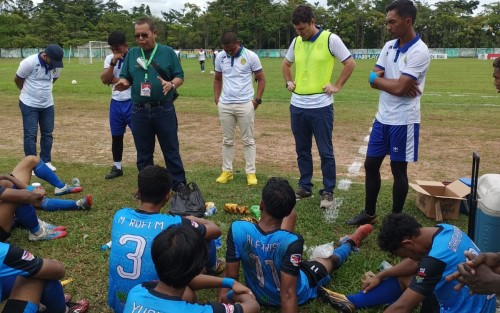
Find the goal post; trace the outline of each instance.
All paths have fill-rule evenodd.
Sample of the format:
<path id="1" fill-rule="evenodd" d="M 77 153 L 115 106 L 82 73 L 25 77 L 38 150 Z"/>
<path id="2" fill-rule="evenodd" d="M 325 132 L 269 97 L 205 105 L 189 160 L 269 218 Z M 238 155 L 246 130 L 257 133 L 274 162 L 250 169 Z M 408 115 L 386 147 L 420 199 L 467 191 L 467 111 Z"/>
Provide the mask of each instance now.
<path id="1" fill-rule="evenodd" d="M 77 47 L 77 52 L 79 60 L 79 64 L 92 64 L 97 61 L 103 61 L 108 54 L 111 54 L 111 51 L 107 42 L 101 41 L 90 41 L 84 45 Z"/>

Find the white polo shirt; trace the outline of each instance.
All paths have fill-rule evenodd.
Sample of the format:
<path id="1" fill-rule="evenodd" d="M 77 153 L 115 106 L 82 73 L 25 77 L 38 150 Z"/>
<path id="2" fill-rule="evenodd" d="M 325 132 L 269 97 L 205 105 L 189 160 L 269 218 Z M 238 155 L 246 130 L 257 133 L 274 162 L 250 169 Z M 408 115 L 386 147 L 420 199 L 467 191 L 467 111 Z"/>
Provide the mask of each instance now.
<path id="1" fill-rule="evenodd" d="M 430 62 L 430 54 L 427 46 L 420 38 L 417 33 L 417 36 L 403 47 L 399 47 L 399 39 L 392 40 L 386 43 L 379 56 L 376 66 L 384 71 L 384 77 L 390 79 L 398 79 L 402 74 L 410 77 L 418 82 L 418 87 L 423 94 L 426 76 Z M 414 98 L 407 97 L 405 96 L 401 97 L 390 94 L 384 91 L 380 91 L 378 111 L 376 115 L 376 119 L 383 124 L 390 125 L 404 125 L 420 123 L 420 102 L 421 94 Z"/>
<path id="2" fill-rule="evenodd" d="M 131 89 L 130 87 L 126 90 L 122 91 L 118 91 L 113 88 L 112 89 L 112 99 L 119 101 L 123 101 L 130 100 L 131 98 Z M 119 77 L 123 64 L 123 60 L 118 60 L 116 65 L 114 66 L 113 73 L 113 77 L 116 78 L 121 78 Z M 112 60 L 114 56 L 113 54 L 109 54 L 111 55 L 107 55 L 104 61 L 104 69 L 108 69 Z"/>
<path id="3" fill-rule="evenodd" d="M 291 105 L 301 108 L 309 109 L 325 107 L 334 103 L 333 95 L 328 95 L 327 93 L 310 95 L 300 95 L 292 93 L 291 101 Z M 341 39 L 338 35 L 332 33 L 329 37 L 328 47 L 332 56 L 343 62 L 348 59 L 351 55 L 349 51 Z M 297 36 L 290 45 L 285 58 L 292 64 L 295 60 L 294 49 Z M 320 32 L 318 32 L 315 37 L 310 39 L 315 40 L 319 36 Z"/>
<path id="4" fill-rule="evenodd" d="M 199 51 L 198 54 L 198 60 L 201 61 L 205 61 L 206 57 L 206 53 L 203 49 L 203 51 Z"/>
<path id="5" fill-rule="evenodd" d="M 25 105 L 37 108 L 46 108 L 54 105 L 52 93 L 53 83 L 53 79 L 58 78 L 60 73 L 61 68 L 50 70 L 46 70 L 45 66 L 40 63 L 39 54 L 34 54 L 22 60 L 16 73 L 18 77 L 25 79 L 19 98 Z"/>
<path id="6" fill-rule="evenodd" d="M 254 96 L 253 81 L 253 73 L 262 70 L 262 66 L 259 57 L 254 52 L 247 49 L 242 46 L 239 55 L 235 57 L 230 56 L 224 51 L 219 52 L 215 61 L 215 70 L 222 73 L 223 79 L 222 93 L 219 101 L 226 104 L 231 103 L 245 103 L 252 100 Z"/>

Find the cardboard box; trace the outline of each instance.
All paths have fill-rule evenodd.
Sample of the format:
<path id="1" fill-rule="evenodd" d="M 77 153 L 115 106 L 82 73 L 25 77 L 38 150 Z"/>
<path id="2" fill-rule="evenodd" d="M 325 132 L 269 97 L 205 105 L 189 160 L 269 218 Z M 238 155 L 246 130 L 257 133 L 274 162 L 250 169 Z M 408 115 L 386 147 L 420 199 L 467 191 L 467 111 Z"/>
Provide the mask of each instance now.
<path id="1" fill-rule="evenodd" d="M 436 219 L 436 221 L 441 221 L 444 219 L 457 219 L 459 215 L 459 210 L 461 202 L 470 192 L 470 187 L 458 180 L 446 185 L 441 182 L 435 181 L 423 181 L 417 180 L 415 185 L 411 183 L 409 185 L 417 192 L 416 199 L 416 206 L 427 216 Z"/>

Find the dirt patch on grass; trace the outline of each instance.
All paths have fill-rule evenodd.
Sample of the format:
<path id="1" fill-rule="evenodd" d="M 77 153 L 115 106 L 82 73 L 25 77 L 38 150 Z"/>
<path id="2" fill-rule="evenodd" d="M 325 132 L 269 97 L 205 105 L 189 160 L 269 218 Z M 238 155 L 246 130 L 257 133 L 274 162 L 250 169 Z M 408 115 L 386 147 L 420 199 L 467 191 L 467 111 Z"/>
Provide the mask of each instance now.
<path id="1" fill-rule="evenodd" d="M 500 167 L 495 154 L 500 148 L 499 137 L 483 138 L 469 134 L 480 134 L 484 125 L 472 125 L 465 129 L 458 128 L 453 132 L 444 132 L 439 125 L 424 125 L 421 132 L 419 161 L 409 166 L 410 181 L 417 179 L 435 179 L 450 180 L 470 175 L 472 150 L 480 150 L 483 158 L 482 169 L 492 171 Z M 85 112 L 76 116 L 73 110 L 65 110 L 63 105 L 56 113 L 56 128 L 54 134 L 53 161 L 56 166 L 60 161 L 106 165 L 112 165 L 111 148 L 111 137 L 109 131 L 107 108 Z M 221 168 L 221 139 L 220 124 L 217 116 L 212 114 L 178 112 L 181 153 L 186 169 L 199 164 Z M 294 140 L 291 132 L 288 118 L 270 119 L 258 110 L 255 123 L 257 151 L 257 167 L 269 169 L 275 173 L 292 173 L 298 177 Z M 368 145 L 364 140 L 371 125 L 359 125 L 336 119 L 335 123 L 334 136 L 334 146 L 337 165 L 337 172 L 339 176 L 362 180 L 364 173 L 362 165 L 358 175 L 349 175 L 348 168 L 354 162 L 364 163 L 364 155 L 359 153 L 360 147 Z M 0 117 L 0 123 L 4 126 L 0 150 L 4 156 L 23 155 L 22 123 L 18 108 L 9 106 Z M 135 166 L 135 149 L 130 130 L 125 137 L 124 162 L 125 166 Z M 243 151 L 239 134 L 236 141 L 234 169 L 244 171 Z M 321 178 L 319 154 L 313 144 L 313 153 L 315 168 L 315 178 Z M 381 172 L 383 179 L 392 177 L 387 157 Z M 158 144 L 155 155 L 156 162 L 164 163 Z"/>

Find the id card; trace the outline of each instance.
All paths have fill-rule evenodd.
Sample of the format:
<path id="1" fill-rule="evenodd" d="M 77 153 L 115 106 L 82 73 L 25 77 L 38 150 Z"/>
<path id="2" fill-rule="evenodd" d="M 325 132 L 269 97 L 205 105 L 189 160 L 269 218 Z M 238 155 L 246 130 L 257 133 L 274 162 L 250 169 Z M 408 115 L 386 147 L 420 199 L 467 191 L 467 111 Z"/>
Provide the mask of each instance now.
<path id="1" fill-rule="evenodd" d="M 141 82 L 141 89 L 140 94 L 141 96 L 150 97 L 151 95 L 151 84 L 147 82 L 143 82 L 142 84 Z"/>

